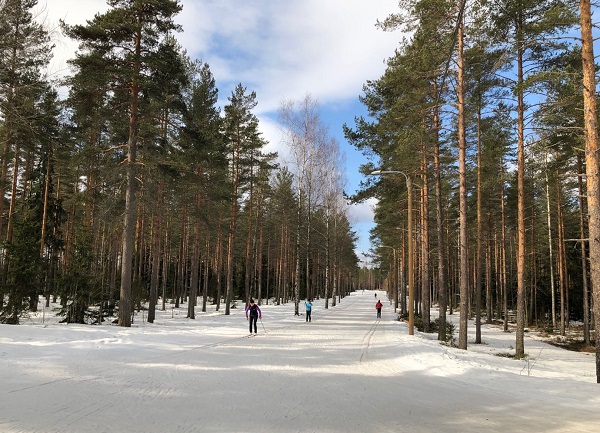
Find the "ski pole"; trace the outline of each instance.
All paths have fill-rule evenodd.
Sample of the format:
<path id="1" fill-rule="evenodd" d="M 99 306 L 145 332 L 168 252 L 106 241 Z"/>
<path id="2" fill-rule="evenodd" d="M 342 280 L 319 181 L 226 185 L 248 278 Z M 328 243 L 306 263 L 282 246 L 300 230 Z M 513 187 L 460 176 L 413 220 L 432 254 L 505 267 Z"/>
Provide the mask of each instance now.
<path id="1" fill-rule="evenodd" d="M 264 324 L 262 320 L 262 318 L 260 318 L 260 321 L 262 326 L 265 333 L 266 335 L 266 330 L 264 326 Z"/>

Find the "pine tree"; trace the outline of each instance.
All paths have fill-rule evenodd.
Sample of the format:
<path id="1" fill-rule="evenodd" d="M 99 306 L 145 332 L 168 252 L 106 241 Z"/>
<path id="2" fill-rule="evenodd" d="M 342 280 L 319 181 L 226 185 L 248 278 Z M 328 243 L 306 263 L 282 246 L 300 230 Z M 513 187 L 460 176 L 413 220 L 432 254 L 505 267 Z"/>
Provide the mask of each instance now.
<path id="1" fill-rule="evenodd" d="M 3 36 L 0 45 L 0 162 L 0 238 L 3 243 L 0 276 L 0 292 L 2 296 L 0 318 L 9 323 L 18 323 L 20 314 L 29 309 L 37 309 L 37 296 L 44 279 L 36 276 L 45 273 L 40 252 L 43 248 L 43 239 L 40 231 L 43 214 L 44 187 L 41 171 L 48 163 L 48 148 L 56 138 L 47 128 L 56 118 L 56 105 L 43 71 L 49 60 L 52 49 L 47 31 L 32 17 L 32 10 L 38 3 L 34 0 L 8 0 L 0 3 L 0 29 Z M 33 243 L 37 243 L 36 254 L 31 254 Z M 10 199 L 6 203 L 6 194 L 10 190 Z"/>
<path id="2" fill-rule="evenodd" d="M 235 258 L 234 253 L 240 204 L 244 192 L 249 192 L 249 186 L 252 181 L 252 173 L 254 161 L 262 148 L 266 144 L 258 129 L 258 120 L 252 111 L 257 105 L 255 92 L 247 93 L 247 89 L 240 84 L 238 84 L 229 98 L 230 103 L 225 106 L 224 131 L 229 159 L 231 190 L 230 196 L 229 229 L 227 246 L 225 314 L 230 314 L 230 309 L 234 288 L 234 277 Z M 246 292 L 246 302 L 249 296 Z"/>
<path id="3" fill-rule="evenodd" d="M 127 129 L 127 142 L 125 160 L 125 175 L 126 181 L 123 232 L 121 278 L 119 316 L 119 326 L 131 327 L 132 300 L 132 264 L 134 244 L 134 234 L 137 210 L 136 197 L 137 154 L 140 129 L 145 107 L 145 99 L 157 84 L 158 79 L 164 85 L 164 77 L 155 75 L 155 71 L 166 72 L 159 55 L 162 40 L 172 31 L 179 29 L 172 19 L 182 9 L 178 0 L 109 0 L 108 3 L 111 8 L 107 13 L 96 15 L 87 25 L 63 26 L 67 35 L 79 41 L 81 50 L 72 62 L 79 69 L 80 73 L 89 74 L 102 77 L 111 86 L 104 91 L 115 91 L 128 108 L 128 121 L 122 123 Z"/>
<path id="4" fill-rule="evenodd" d="M 524 344 L 525 312 L 525 267 L 526 263 L 525 212 L 525 127 L 527 110 L 526 101 L 526 76 L 535 70 L 534 65 L 542 60 L 545 52 L 555 47 L 545 41 L 539 41 L 542 37 L 555 34 L 573 24 L 573 14 L 569 4 L 558 0 L 525 0 L 517 2 L 503 0 L 490 4 L 491 16 L 496 29 L 500 31 L 499 38 L 503 43 L 511 44 L 510 51 L 516 62 L 516 80 L 513 88 L 517 99 L 517 176 L 518 189 L 517 212 L 517 322 L 515 356 L 522 359 L 525 355 Z"/>

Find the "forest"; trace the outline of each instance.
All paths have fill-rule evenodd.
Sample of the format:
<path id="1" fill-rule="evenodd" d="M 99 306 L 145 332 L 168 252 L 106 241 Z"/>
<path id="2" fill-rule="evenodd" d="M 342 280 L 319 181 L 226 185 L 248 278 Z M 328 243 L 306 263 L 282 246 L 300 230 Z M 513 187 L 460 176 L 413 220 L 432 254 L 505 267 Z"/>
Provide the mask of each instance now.
<path id="1" fill-rule="evenodd" d="M 277 303 L 294 302 L 297 315 L 300 298 L 326 298 L 326 307 L 354 289 L 385 287 L 401 318 L 408 317 L 411 331 L 416 317 L 425 332 L 437 330 L 439 340 L 446 341 L 446 314 L 460 313 L 459 348 L 467 349 L 467 318 L 476 318 L 476 344 L 481 343 L 481 322 L 516 322 L 516 358 L 525 357 L 523 332 L 532 325 L 563 336 L 577 325 L 584 345 L 596 344 L 597 374 L 600 381 L 600 339 L 594 339 L 594 326 L 600 319 L 600 255 L 600 189 L 598 179 L 596 84 L 592 12 L 597 7 L 588 0 L 399 0 L 398 11 L 376 23 L 382 31 L 398 31 L 399 47 L 387 60 L 384 75 L 365 83 L 361 99 L 369 114 L 344 127 L 346 140 L 365 154 L 362 188 L 350 197 L 345 195 L 340 146 L 319 117 L 318 103 L 310 97 L 281 103 L 278 120 L 290 162 L 284 166 L 266 148 L 255 113 L 257 94 L 239 83 L 222 110 L 217 105 L 218 89 L 209 65 L 188 56 L 175 37 L 182 30 L 173 19 L 183 8 L 178 0 L 109 0 L 110 9 L 79 26 L 61 22 L 61 31 L 80 45 L 70 63 L 73 73 L 60 82 L 51 82 L 44 73 L 53 51 L 49 33 L 31 14 L 38 0 L 0 0 L 0 144 L 0 291 L 0 322 L 14 325 L 37 307 L 38 296 L 60 301 L 65 322 L 98 323 L 110 316 L 122 327 L 130 327 L 134 310 L 147 309 L 147 320 L 152 323 L 157 308 L 188 303 L 188 317 L 194 320 L 196 304 L 228 313 L 238 300 L 258 299 Z M 347 200 L 356 202 L 374 197 L 378 200 L 371 237 L 375 267 L 359 269 L 354 236 L 346 211 Z M 431 306 L 439 306 L 439 320 L 431 321 Z M 68 89 L 66 98 L 59 97 L 59 87 Z"/>
<path id="2" fill-rule="evenodd" d="M 37 0 L 0 0 L 0 105 L 1 168 L 0 185 L 0 323 L 16 324 L 36 309 L 40 295 L 48 303 L 58 301 L 66 323 L 100 323 L 108 318 L 130 328 L 134 311 L 147 310 L 147 320 L 153 323 L 157 308 L 187 304 L 189 319 L 194 319 L 197 306 L 230 314 L 230 309 L 251 297 L 276 303 L 294 302 L 297 314 L 300 297 L 338 299 L 350 290 L 359 270 L 354 249 L 355 235 L 348 220 L 339 165 L 340 149 L 319 116 L 319 104 L 311 97 L 281 103 L 279 120 L 291 160 L 287 167 L 277 163 L 277 154 L 267 152 L 254 109 L 258 103 L 257 94 L 239 83 L 221 111 L 218 105 L 218 89 L 209 65 L 188 56 L 175 37 L 181 29 L 173 20 L 183 7 L 175 0 L 110 0 L 107 13 L 97 14 L 84 25 L 61 24 L 61 32 L 79 43 L 79 49 L 69 63 L 73 73 L 57 83 L 46 78 L 53 45 L 49 33 L 33 13 Z M 66 88 L 66 98 L 59 98 L 59 90 Z"/>
<path id="3" fill-rule="evenodd" d="M 481 323 L 501 323 L 508 332 L 510 322 L 516 323 L 515 357 L 525 357 L 523 333 L 532 326 L 565 337 L 575 331 L 583 347 L 593 344 L 593 326 L 600 318 L 592 300 L 600 303 L 598 272 L 598 183 L 596 89 L 597 82 L 592 31 L 598 30 L 590 12 L 598 10 L 589 1 L 533 0 L 456 1 L 452 0 L 400 0 L 400 10 L 377 22 L 383 31 L 400 31 L 408 35 L 388 60 L 386 71 L 380 78 L 366 82 L 361 98 L 369 117 L 357 117 L 353 125 L 345 125 L 345 138 L 369 158 L 360 171 L 366 176 L 354 200 L 375 197 L 379 200 L 371 237 L 387 291 L 402 315 L 427 331 L 436 332 L 443 342 L 446 337 L 446 314 L 460 313 L 458 348 L 467 349 L 467 318 L 475 318 L 476 344 L 481 344 Z M 431 305 L 439 306 L 439 321 L 431 321 Z M 596 365 L 600 366 L 600 346 L 596 338 Z"/>

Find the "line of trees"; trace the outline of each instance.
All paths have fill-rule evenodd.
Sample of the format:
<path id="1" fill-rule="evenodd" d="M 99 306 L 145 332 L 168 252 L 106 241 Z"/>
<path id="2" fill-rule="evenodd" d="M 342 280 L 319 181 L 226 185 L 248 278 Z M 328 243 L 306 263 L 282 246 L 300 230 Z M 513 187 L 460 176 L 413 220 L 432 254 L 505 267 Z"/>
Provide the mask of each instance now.
<path id="1" fill-rule="evenodd" d="M 194 319 L 198 301 L 206 312 L 209 304 L 228 315 L 237 299 L 274 299 L 277 303 L 293 300 L 297 307 L 301 297 L 338 299 L 352 289 L 358 271 L 354 237 L 342 198 L 339 147 L 319 118 L 318 104 L 308 96 L 303 101 L 281 103 L 281 125 L 293 155 L 307 153 L 288 168 L 276 163 L 277 154 L 267 152 L 256 115 L 257 95 L 240 84 L 233 90 L 223 111 L 218 106 L 218 89 L 208 63 L 191 59 L 173 36 L 181 29 L 173 22 L 182 5 L 176 0 L 113 0 L 108 11 L 79 26 L 62 23 L 63 33 L 79 42 L 79 49 L 70 63 L 73 73 L 61 83 L 52 83 L 45 74 L 53 47 L 47 31 L 32 14 L 38 0 L 0 0 L 0 241 L 0 322 L 17 324 L 28 311 L 36 311 L 39 295 L 59 300 L 66 322 L 99 322 L 108 316 L 116 316 L 120 326 L 131 326 L 134 309 L 148 308 L 148 322 L 154 322 L 156 310 L 187 302 L 189 318 Z M 300 120 L 315 131 L 299 131 L 293 121 Z M 68 89 L 67 98 L 59 99 L 58 85 Z"/>
<path id="2" fill-rule="evenodd" d="M 470 2 L 451 0 L 400 0 L 400 11 L 378 23 L 383 30 L 401 30 L 407 35 L 387 64 L 387 69 L 380 78 L 366 83 L 362 100 L 371 118 L 357 118 L 354 126 L 345 128 L 346 138 L 371 158 L 361 169 L 365 175 L 376 169 L 401 171 L 411 177 L 419 203 L 408 216 L 406 187 L 402 175 L 368 179 L 354 198 L 359 201 L 372 196 L 379 199 L 372 236 L 383 269 L 389 269 L 388 286 L 392 293 L 398 289 L 405 300 L 407 236 L 414 236 L 418 294 L 415 305 L 400 305 L 402 314 L 410 307 L 423 316 L 424 328 L 430 327 L 429 310 L 431 301 L 440 304 L 439 339 L 445 340 L 445 314 L 460 308 L 459 348 L 467 349 L 467 317 L 475 317 L 476 343 L 481 343 L 481 321 L 502 320 L 507 331 L 510 317 L 516 320 L 515 356 L 525 357 L 523 334 L 526 327 L 536 323 L 564 336 L 572 320 L 583 322 L 583 342 L 590 344 L 593 325 L 600 320 L 600 276 L 597 269 L 598 186 L 596 85 L 590 1 L 548 0 L 502 0 Z M 596 338 L 596 357 L 600 382 L 600 339 Z M 415 221 L 414 233 L 406 233 L 407 217 Z M 387 246 L 397 251 L 396 264 Z"/>

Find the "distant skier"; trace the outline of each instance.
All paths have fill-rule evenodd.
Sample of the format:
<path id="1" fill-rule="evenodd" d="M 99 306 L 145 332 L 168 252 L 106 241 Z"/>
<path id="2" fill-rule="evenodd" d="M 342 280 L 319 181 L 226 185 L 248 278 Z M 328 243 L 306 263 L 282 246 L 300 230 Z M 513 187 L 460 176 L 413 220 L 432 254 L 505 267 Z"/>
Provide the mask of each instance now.
<path id="1" fill-rule="evenodd" d="M 252 298 L 251 298 L 248 305 L 246 307 L 245 311 L 247 320 L 249 320 L 249 331 L 252 335 L 252 330 L 254 325 L 254 333 L 257 334 L 257 320 L 262 318 L 261 311 L 259 307 L 254 302 Z"/>
<path id="2" fill-rule="evenodd" d="M 382 305 L 381 301 L 378 300 L 376 304 L 377 314 L 377 318 L 381 318 L 381 310 L 383 305 Z"/>
<path id="3" fill-rule="evenodd" d="M 310 322 L 311 320 L 312 302 L 310 298 L 309 298 L 305 301 L 306 313 L 306 322 Z"/>

